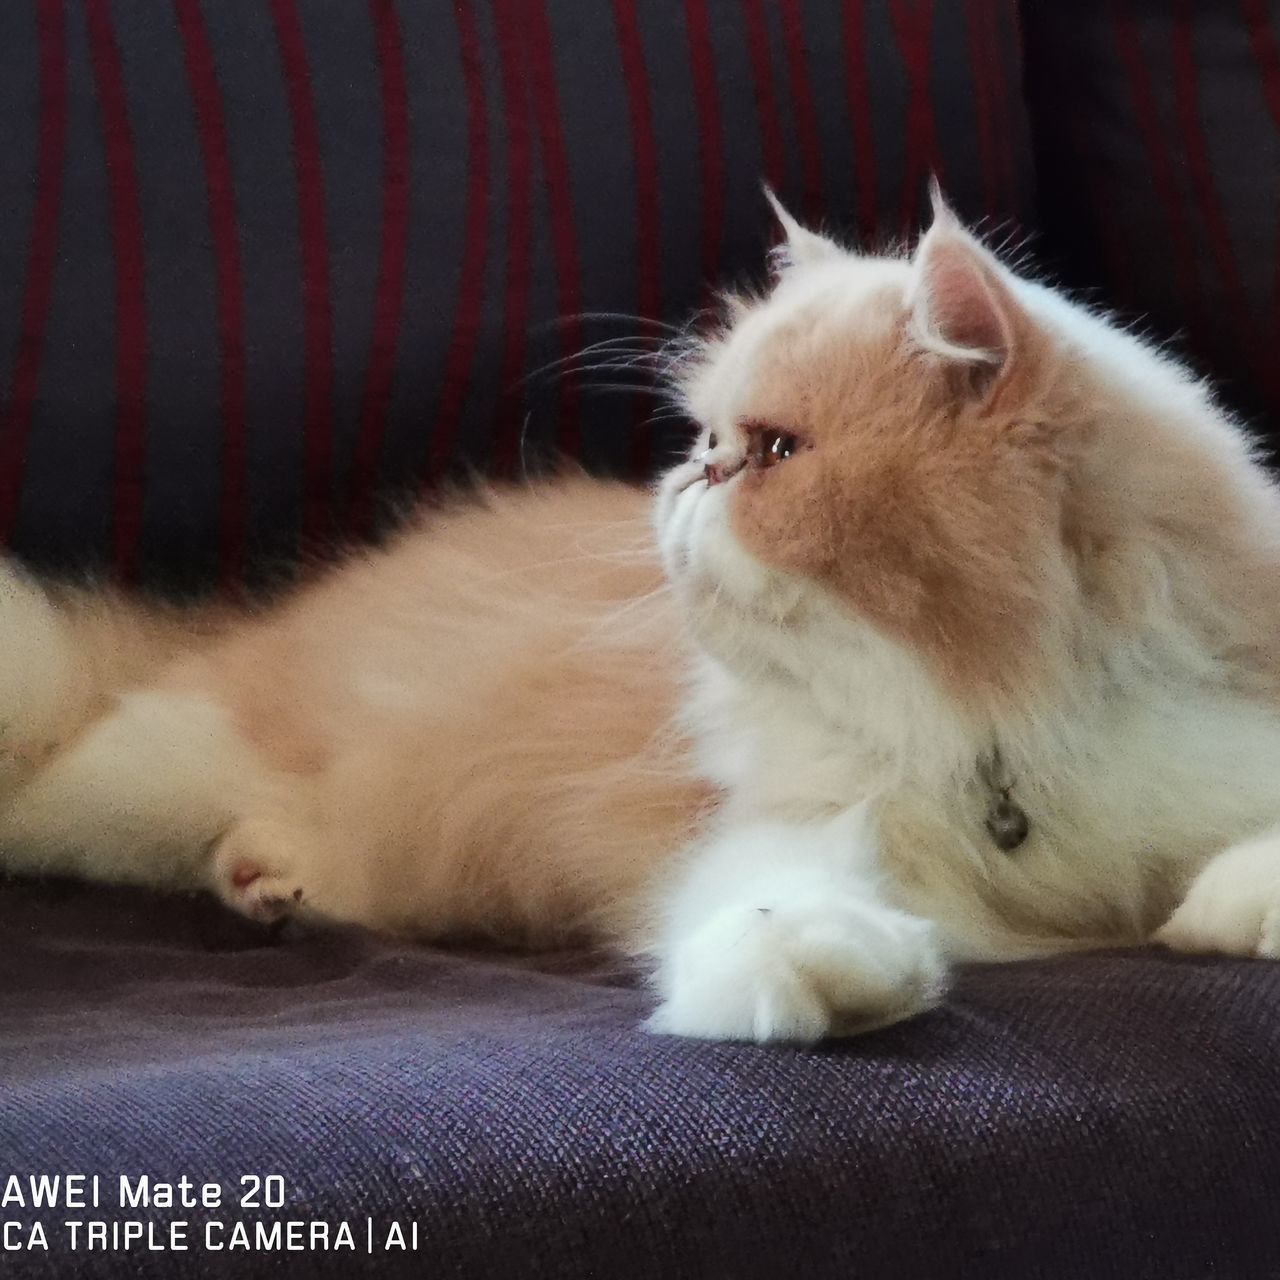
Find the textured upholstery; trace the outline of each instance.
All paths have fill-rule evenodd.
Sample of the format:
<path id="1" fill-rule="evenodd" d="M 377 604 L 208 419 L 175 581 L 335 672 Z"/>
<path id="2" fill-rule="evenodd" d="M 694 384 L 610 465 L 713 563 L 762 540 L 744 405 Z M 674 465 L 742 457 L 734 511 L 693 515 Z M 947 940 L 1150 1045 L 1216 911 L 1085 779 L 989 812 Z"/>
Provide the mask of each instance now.
<path id="1" fill-rule="evenodd" d="M 0 6 L 0 538 L 41 564 L 102 564 L 124 579 L 211 581 L 291 559 L 300 547 L 375 524 L 383 492 L 402 497 L 462 466 L 510 474 L 562 451 L 594 467 L 642 475 L 681 433 L 678 422 L 649 423 L 653 400 L 535 371 L 589 343 L 638 331 L 634 321 L 581 318 L 583 312 L 626 312 L 680 323 L 707 300 L 706 285 L 759 273 L 770 229 L 758 183 L 768 177 L 801 213 L 824 217 L 849 236 L 896 233 L 915 224 L 931 167 L 967 214 L 1003 219 L 1026 209 L 1031 178 L 1012 1 L 640 0 L 427 0 L 17 0 Z"/>
<path id="2" fill-rule="evenodd" d="M 3 1255 L 6 1278 L 258 1275 L 492 1277 L 903 1280 L 1026 1280 L 1047 1276 L 1099 1280 L 1243 1280 L 1280 1274 L 1280 1235 L 1273 1230 L 1280 1151 L 1280 966 L 1131 954 L 972 969 L 944 1008 L 907 1025 L 818 1051 L 702 1044 L 646 1036 L 638 1027 L 648 1002 L 610 965 L 562 955 L 537 967 L 515 959 L 452 956 L 360 937 L 295 939 L 273 946 L 215 916 L 211 903 L 177 902 L 162 916 L 143 894 L 0 891 L 0 1171 L 102 1173 L 113 1205 L 119 1173 L 213 1181 L 237 1193 L 244 1173 L 284 1177 L 285 1207 L 264 1213 L 164 1211 L 97 1216 L 189 1221 L 197 1243 L 212 1219 L 228 1241 L 235 1220 L 352 1222 L 362 1250 L 369 1215 L 381 1240 L 394 1220 L 419 1223 L 418 1248 L 402 1254 L 226 1252 L 79 1254 L 74 1272 L 64 1250 Z M 5 1213 L 50 1222 L 51 1247 L 83 1213 Z"/>

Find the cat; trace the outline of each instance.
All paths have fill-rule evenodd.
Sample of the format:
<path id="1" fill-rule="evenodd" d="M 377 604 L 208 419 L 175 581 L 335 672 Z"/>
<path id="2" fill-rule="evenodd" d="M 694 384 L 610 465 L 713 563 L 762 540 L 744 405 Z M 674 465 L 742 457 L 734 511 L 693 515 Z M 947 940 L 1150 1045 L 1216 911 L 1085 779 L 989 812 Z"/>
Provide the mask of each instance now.
<path id="1" fill-rule="evenodd" d="M 256 610 L 169 609 L 38 582 L 12 564 L 0 571 L 0 854 L 7 870 L 211 891 L 249 917 L 312 916 L 425 939 L 483 935 L 528 945 L 599 941 L 648 959 L 656 998 L 653 1031 L 710 1038 L 806 1042 L 894 1022 L 938 1003 L 953 964 L 1158 940 L 1178 950 L 1280 955 L 1280 498 L 1243 432 L 1176 360 L 1005 264 L 934 194 L 934 219 L 911 254 L 860 255 L 799 224 L 775 201 L 783 241 L 767 291 L 727 299 L 723 320 L 673 363 L 674 390 L 698 437 L 652 491 L 577 475 L 425 510 L 383 548 L 354 551 L 279 603 Z"/>

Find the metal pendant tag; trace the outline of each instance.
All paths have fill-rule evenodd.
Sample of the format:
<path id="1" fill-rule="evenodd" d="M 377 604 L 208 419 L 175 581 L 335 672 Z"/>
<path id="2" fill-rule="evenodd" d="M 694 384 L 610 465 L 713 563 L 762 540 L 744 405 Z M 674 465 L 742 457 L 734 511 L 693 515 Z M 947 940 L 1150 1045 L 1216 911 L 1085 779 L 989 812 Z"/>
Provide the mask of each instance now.
<path id="1" fill-rule="evenodd" d="M 985 821 L 986 830 L 997 847 L 1007 853 L 1018 849 L 1028 837 L 1030 824 L 1027 814 L 1011 797 L 1014 781 L 1005 768 L 999 745 L 995 744 L 989 756 L 978 760 L 978 774 L 990 793 L 990 800 Z"/>
<path id="2" fill-rule="evenodd" d="M 1029 833 L 1029 821 L 1024 810 L 1010 799 L 1007 794 L 1002 794 L 992 802 L 985 820 L 986 828 L 996 846 L 1005 852 L 1012 852 L 1023 844 Z"/>

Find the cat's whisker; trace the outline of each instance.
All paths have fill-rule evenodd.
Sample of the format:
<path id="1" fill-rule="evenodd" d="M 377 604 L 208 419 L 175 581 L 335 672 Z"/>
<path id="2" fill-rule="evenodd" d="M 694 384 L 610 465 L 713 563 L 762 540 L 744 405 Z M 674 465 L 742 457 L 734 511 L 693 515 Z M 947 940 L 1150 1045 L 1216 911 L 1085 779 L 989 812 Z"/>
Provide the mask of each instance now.
<path id="1" fill-rule="evenodd" d="M 598 323 L 608 321 L 649 327 L 675 333 L 683 332 L 684 326 L 649 316 L 610 310 L 590 310 L 576 313 L 570 313 L 544 321 L 532 327 L 531 332 L 539 332 L 585 321 Z"/>
<path id="2" fill-rule="evenodd" d="M 655 386 L 661 385 L 662 377 L 644 357 L 623 352 L 607 353 L 607 358 L 583 363 L 579 365 L 566 365 L 544 372 L 539 379 L 543 384 L 549 386 L 568 380 L 585 380 L 591 376 L 600 373 L 616 373 L 622 375 L 633 375 L 648 385 Z"/>
<path id="3" fill-rule="evenodd" d="M 684 406 L 676 404 L 660 410 L 649 416 L 645 421 L 645 425 L 655 425 L 670 421 L 688 418 L 688 413 Z"/>
<path id="4" fill-rule="evenodd" d="M 605 554 L 593 549 L 582 549 L 575 554 L 572 553 L 485 574 L 469 574 L 466 583 L 467 589 L 479 592 L 512 580 L 519 580 L 530 572 L 558 568 L 596 560 L 624 564 L 635 564 L 656 563 L 656 553 L 651 549 L 646 553 L 638 547 L 633 558 L 629 558 L 622 549 Z"/>
<path id="5" fill-rule="evenodd" d="M 634 337 L 619 337 L 600 341 L 575 352 L 560 356 L 526 373 L 521 381 L 526 381 L 554 369 L 579 363 L 585 363 L 588 356 L 599 353 L 641 356 L 657 349 L 644 347 Z"/>
<path id="6" fill-rule="evenodd" d="M 620 363 L 650 366 L 662 377 L 670 377 L 679 364 L 694 355 L 700 347 L 700 342 L 685 331 L 677 331 L 664 340 L 647 339 L 643 336 L 627 335 L 601 340 L 582 349 L 550 361 L 526 374 L 522 383 L 557 370 L 576 371 L 580 368 L 608 367 L 587 358 L 594 355 L 606 355 L 610 357 L 628 357 Z"/>
<path id="7" fill-rule="evenodd" d="M 626 636 L 634 641 L 637 634 L 643 634 L 630 624 L 631 617 L 654 602 L 670 593 L 670 585 L 664 582 L 649 592 L 626 601 L 607 613 L 598 615 L 587 630 L 570 646 L 569 652 L 578 652 L 598 647 L 603 643 L 608 632 L 626 624 Z M 648 626 L 653 629 L 655 636 L 661 637 L 669 634 L 669 629 L 664 619 L 650 614 L 648 618 Z"/>
<path id="8" fill-rule="evenodd" d="M 650 372 L 645 369 L 642 363 L 634 360 L 621 360 L 611 359 L 590 364 L 577 369 L 568 369 L 557 374 L 558 378 L 575 377 L 586 383 L 591 376 L 603 373 L 626 375 L 633 375 L 643 381 L 644 385 L 654 386 L 658 385 Z"/>
<path id="9" fill-rule="evenodd" d="M 643 383 L 601 382 L 585 382 L 581 384 L 583 391 L 589 394 L 599 393 L 604 394 L 613 392 L 629 394 L 635 396 L 651 396 L 655 394 L 652 387 Z"/>

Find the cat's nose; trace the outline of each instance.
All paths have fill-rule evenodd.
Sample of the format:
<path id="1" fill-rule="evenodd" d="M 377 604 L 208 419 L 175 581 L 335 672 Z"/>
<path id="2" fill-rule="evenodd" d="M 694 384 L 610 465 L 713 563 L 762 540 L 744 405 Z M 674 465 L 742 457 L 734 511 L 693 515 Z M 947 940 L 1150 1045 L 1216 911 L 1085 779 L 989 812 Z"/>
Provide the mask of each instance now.
<path id="1" fill-rule="evenodd" d="M 746 459 L 723 459 L 716 462 L 706 462 L 704 470 L 705 478 L 709 487 L 725 482 L 742 469 Z"/>

